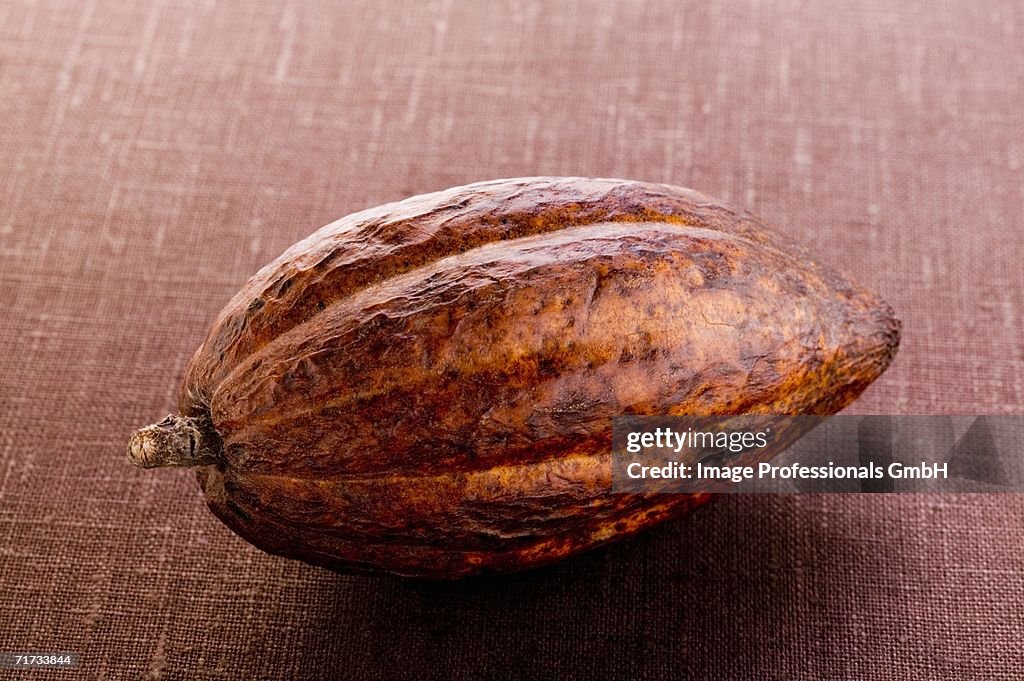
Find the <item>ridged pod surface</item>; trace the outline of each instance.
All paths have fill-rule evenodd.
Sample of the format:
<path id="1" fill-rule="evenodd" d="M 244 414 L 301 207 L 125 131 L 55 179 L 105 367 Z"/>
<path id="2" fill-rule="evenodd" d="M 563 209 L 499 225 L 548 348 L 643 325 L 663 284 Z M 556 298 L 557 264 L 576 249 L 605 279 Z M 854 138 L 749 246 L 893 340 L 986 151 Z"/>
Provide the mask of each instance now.
<path id="1" fill-rule="evenodd" d="M 408 199 L 348 216 L 317 231 L 258 272 L 226 306 L 188 367 L 179 400 L 180 415 L 135 434 L 128 454 L 139 466 L 195 465 L 211 510 L 237 533 L 264 550 L 341 570 L 384 570 L 404 575 L 443 578 L 541 565 L 643 529 L 704 502 L 708 496 L 611 493 L 611 418 L 622 414 L 832 414 L 848 404 L 888 367 L 899 342 L 899 323 L 882 299 L 821 264 L 755 219 L 693 191 L 665 185 L 616 180 L 542 177 L 485 182 Z"/>

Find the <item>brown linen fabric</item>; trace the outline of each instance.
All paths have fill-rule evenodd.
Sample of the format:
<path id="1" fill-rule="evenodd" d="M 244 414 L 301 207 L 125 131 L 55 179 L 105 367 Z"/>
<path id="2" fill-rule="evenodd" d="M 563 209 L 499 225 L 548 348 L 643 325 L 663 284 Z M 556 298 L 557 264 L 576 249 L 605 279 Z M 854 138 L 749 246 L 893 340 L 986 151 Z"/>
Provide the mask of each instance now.
<path id="1" fill-rule="evenodd" d="M 83 656 L 77 671 L 34 672 L 31 678 L 158 679 L 748 678 L 753 679 L 1018 679 L 1024 677 L 1024 499 L 1018 496 L 731 496 L 638 538 L 535 573 L 443 585 L 341 575 L 262 554 L 225 529 L 206 509 L 189 471 L 136 471 L 123 460 L 129 431 L 171 412 L 185 364 L 219 309 L 247 277 L 297 239 L 339 216 L 386 201 L 481 179 L 538 174 L 609 176 L 687 185 L 752 210 L 890 300 L 905 321 L 903 346 L 894 366 L 853 408 L 860 413 L 1020 414 L 1024 392 L 1024 90 L 1024 4 L 1010 0 L 675 1 L 262 3 L 239 0 L 10 0 L 0 4 L 0 595 L 0 650 L 69 650 Z M 0 670 L 1 678 L 27 678 L 30 673 Z"/>

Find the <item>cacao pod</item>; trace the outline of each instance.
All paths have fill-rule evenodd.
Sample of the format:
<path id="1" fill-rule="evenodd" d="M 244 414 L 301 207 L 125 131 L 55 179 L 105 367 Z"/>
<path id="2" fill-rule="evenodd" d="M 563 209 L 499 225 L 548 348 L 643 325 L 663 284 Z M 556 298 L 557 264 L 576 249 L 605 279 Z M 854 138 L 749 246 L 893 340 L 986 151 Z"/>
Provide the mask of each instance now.
<path id="1" fill-rule="evenodd" d="M 211 511 L 240 535 L 263 550 L 340 570 L 383 570 L 404 575 L 442 578 L 538 566 L 638 531 L 704 502 L 708 495 L 611 493 L 611 417 L 626 414 L 831 414 L 843 408 L 886 369 L 898 346 L 899 323 L 883 300 L 823 265 L 752 217 L 690 190 L 659 184 L 583 178 L 524 178 L 480 183 L 409 199 L 348 216 L 319 230 L 258 272 L 224 308 L 187 369 L 179 400 L 180 414 L 132 435 L 128 457 L 139 466 L 195 466 Z"/>

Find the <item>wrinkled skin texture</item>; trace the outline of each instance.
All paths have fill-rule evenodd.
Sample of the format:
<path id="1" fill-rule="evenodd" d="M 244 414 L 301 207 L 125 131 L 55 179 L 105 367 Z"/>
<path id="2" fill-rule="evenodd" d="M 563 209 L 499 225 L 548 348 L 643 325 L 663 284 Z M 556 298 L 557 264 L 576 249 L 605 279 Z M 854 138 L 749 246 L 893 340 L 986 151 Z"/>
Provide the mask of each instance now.
<path id="1" fill-rule="evenodd" d="M 264 550 L 340 570 L 385 570 L 404 575 L 444 578 L 544 564 L 643 529 L 701 504 L 708 495 L 611 494 L 611 417 L 622 414 L 832 414 L 844 407 L 887 368 L 898 344 L 899 324 L 883 300 L 820 264 L 754 219 L 690 190 L 655 184 L 573 178 L 523 178 L 482 183 L 413 198 L 349 216 L 314 233 L 256 274 L 223 310 L 190 365 L 180 395 L 181 414 L 201 419 L 220 440 L 219 463 L 198 468 L 198 476 L 212 511 L 240 535 Z"/>

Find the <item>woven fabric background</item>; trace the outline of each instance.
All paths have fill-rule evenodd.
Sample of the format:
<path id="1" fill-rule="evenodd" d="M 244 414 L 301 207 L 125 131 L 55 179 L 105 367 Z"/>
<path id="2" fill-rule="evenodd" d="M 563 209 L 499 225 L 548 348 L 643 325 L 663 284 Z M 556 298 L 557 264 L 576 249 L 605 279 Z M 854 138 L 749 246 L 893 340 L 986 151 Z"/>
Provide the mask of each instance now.
<path id="1" fill-rule="evenodd" d="M 218 310 L 251 274 L 297 239 L 349 211 L 480 179 L 537 174 L 611 176 L 687 185 L 752 210 L 890 300 L 904 321 L 904 343 L 894 366 L 853 408 L 862 413 L 1021 414 L 1024 395 L 1024 5 L 1013 0 L 742 0 L 263 3 L 238 0 L 5 0 L 0 9 L 0 649 L 78 651 L 83 663 L 77 671 L 33 672 L 32 679 L 430 679 L 479 678 L 1020 679 L 1024 675 L 1024 498 L 1016 496 L 731 496 L 643 536 L 533 574 L 444 585 L 340 575 L 263 554 L 235 536 L 207 511 L 191 472 L 134 470 L 123 459 L 128 433 L 171 412 L 183 368 Z"/>

